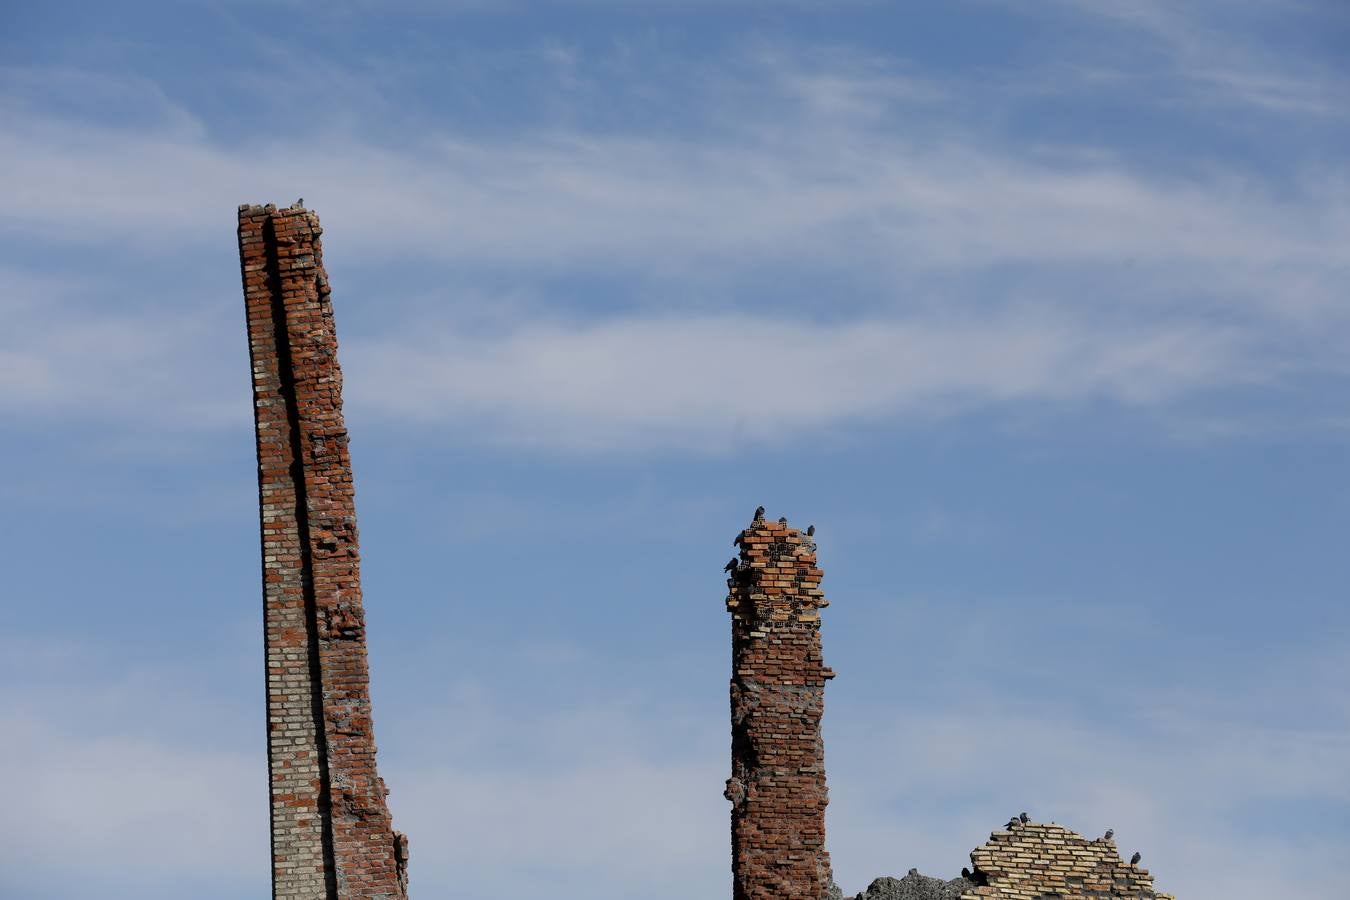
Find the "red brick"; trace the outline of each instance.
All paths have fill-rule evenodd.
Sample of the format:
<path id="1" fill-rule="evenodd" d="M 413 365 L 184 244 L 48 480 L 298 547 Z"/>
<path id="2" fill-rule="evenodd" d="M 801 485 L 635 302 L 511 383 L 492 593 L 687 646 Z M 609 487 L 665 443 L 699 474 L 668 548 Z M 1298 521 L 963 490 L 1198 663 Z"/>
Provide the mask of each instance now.
<path id="1" fill-rule="evenodd" d="M 383 783 L 376 771 L 360 585 L 358 542 L 350 462 L 341 405 L 341 379 L 333 314 L 315 213 L 300 207 L 281 209 L 270 206 L 239 209 L 239 242 L 252 365 L 261 510 L 265 644 L 267 667 L 274 900 L 406 900 L 406 839 L 392 829 Z"/>

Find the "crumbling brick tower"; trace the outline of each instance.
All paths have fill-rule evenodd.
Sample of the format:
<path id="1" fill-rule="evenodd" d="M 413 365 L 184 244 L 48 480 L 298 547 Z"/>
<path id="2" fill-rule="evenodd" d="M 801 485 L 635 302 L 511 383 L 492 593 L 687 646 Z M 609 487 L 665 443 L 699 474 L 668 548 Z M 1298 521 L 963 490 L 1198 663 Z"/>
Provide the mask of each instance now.
<path id="1" fill-rule="evenodd" d="M 815 545 L 810 536 L 788 526 L 785 520 L 766 522 L 760 507 L 751 525 L 736 538 L 741 554 L 730 567 L 728 609 L 732 613 L 733 671 L 730 688 L 732 723 L 732 777 L 727 781 L 726 796 L 731 802 L 734 900 L 822 900 L 832 884 L 829 856 L 825 849 L 824 819 L 827 797 L 821 724 L 825 682 L 835 674 L 822 664 L 819 609 L 828 605 L 818 585 L 823 573 L 816 565 Z"/>
<path id="2" fill-rule="evenodd" d="M 298 205 L 287 208 L 240 206 L 238 232 L 252 366 L 258 461 L 263 573 L 273 889 L 273 900 L 403 900 L 406 896 L 406 838 L 393 831 L 383 782 L 376 772 L 351 467 L 341 405 L 341 378 L 328 281 L 322 264 L 318 216 Z"/>

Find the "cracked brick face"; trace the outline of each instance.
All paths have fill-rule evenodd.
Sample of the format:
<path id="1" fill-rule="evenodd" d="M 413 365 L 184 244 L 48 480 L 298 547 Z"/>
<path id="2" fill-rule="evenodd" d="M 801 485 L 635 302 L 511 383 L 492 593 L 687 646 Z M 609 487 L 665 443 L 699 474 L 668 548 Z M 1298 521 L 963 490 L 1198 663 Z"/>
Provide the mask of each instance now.
<path id="1" fill-rule="evenodd" d="M 727 781 L 726 796 L 731 802 L 734 900 L 821 900 L 832 885 L 829 856 L 825 849 L 824 813 L 828 801 L 821 730 L 824 685 L 834 674 L 822 664 L 819 610 L 828 605 L 819 586 L 823 572 L 817 567 L 814 541 L 788 524 L 757 519 L 739 536 L 740 558 L 728 581 L 727 607 L 732 616 L 733 668 L 730 690 L 732 725 L 732 777 Z"/>
<path id="2" fill-rule="evenodd" d="M 274 900 L 405 900 L 407 839 L 393 831 L 383 782 L 376 772 L 352 476 L 341 401 L 341 376 L 328 280 L 323 267 L 318 218 L 309 209 L 240 206 L 238 232 L 252 366 L 261 523 Z"/>

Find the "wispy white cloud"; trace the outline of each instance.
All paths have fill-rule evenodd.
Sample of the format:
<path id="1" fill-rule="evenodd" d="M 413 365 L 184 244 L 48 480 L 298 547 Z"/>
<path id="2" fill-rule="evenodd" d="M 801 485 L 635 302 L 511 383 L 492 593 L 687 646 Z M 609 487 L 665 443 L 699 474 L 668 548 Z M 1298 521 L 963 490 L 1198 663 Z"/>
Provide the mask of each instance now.
<path id="1" fill-rule="evenodd" d="M 77 415 L 82 421 L 124 421 L 138 428 L 148 423 L 184 433 L 248 422 L 247 372 L 232 377 L 223 362 L 244 346 L 242 339 L 225 348 L 217 339 L 224 331 L 238 327 L 243 317 L 237 307 L 172 309 L 146 304 L 101 308 L 96 302 L 101 293 L 93 280 L 0 267 L 0 311 L 7 325 L 0 339 L 0 414 L 39 421 L 60 421 Z"/>
<path id="2" fill-rule="evenodd" d="M 1227 0 L 1223 3 L 1141 0 L 1118 4 L 1109 0 L 1056 0 L 1055 5 L 1131 29 L 1153 41 L 1197 98 L 1297 117 L 1344 117 L 1346 110 L 1340 99 L 1350 88 L 1344 73 L 1304 56 L 1271 51 L 1262 40 L 1261 20 L 1298 17 L 1309 23 L 1317 21 L 1316 9 L 1307 4 L 1285 0 Z"/>
<path id="3" fill-rule="evenodd" d="M 1247 370 L 1242 336 L 1220 330 L 1168 329 L 1122 333 L 1119 329 L 1061 320 L 1040 321 L 1023 317 L 935 323 L 880 320 L 841 325 L 731 316 L 686 316 L 521 328 L 509 334 L 415 338 L 418 328 L 391 339 L 348 343 L 349 395 L 356 406 L 374 415 L 420 423 L 468 427 L 493 439 L 586 450 L 649 445 L 726 452 L 743 443 L 898 415 L 932 416 L 1031 400 L 1071 402 L 1103 398 L 1129 403 L 1157 403 L 1184 392 L 1229 384 Z"/>
<path id="4" fill-rule="evenodd" d="M 818 133 L 810 116 L 759 143 L 702 141 L 558 132 L 473 141 L 427 133 L 399 152 L 339 137 L 314 143 L 271 142 L 232 148 L 170 135 L 31 118 L 15 123 L 0 143 L 4 190 L 13 198 L 0 225 L 62 240 L 149 249 L 221 240 L 237 202 L 303 195 L 323 213 L 344 253 L 483 265 L 649 267 L 665 272 L 694 263 L 734 266 L 752 261 L 893 269 L 1019 263 L 1345 264 L 1346 173 L 1312 173 L 1294 196 L 1261 188 L 1234 171 L 1195 181 L 1131 171 L 1122 161 L 1074 166 L 981 147 L 951 134 L 919 142 L 832 127 Z M 154 209 L 130 225 L 129 209 Z"/>
<path id="5" fill-rule="evenodd" d="M 716 446 L 848 423 L 1042 400 L 1165 404 L 1199 390 L 1270 383 L 1293 371 L 1335 372 L 1350 329 L 1337 289 L 1350 258 L 1350 177 L 1343 171 L 1294 173 L 1276 183 L 1223 167 L 1191 176 L 1149 171 L 1099 147 L 989 145 L 953 120 L 917 139 L 877 125 L 886 110 L 929 101 L 933 88 L 873 59 L 831 50 L 802 59 L 761 45 L 749 65 L 781 101 L 773 114 L 695 138 L 562 130 L 528 130 L 471 138 L 429 126 L 393 149 L 344 132 L 221 145 L 153 95 L 160 126 L 130 129 L 44 114 L 21 102 L 0 144 L 0 185 L 10 198 L 0 229 L 53 244 L 142 253 L 148 261 L 231 243 L 236 202 L 303 195 L 324 214 L 330 258 L 387 266 L 454 267 L 465 284 L 478 275 L 509 272 L 524 280 L 566 273 L 630 282 L 621 313 L 598 314 L 571 300 L 570 318 L 523 309 L 535 321 L 492 332 L 465 329 L 455 315 L 420 321 L 391 306 L 383 334 L 343 333 L 352 402 L 399 422 L 434 423 L 467 417 L 486 440 L 578 449 Z M 223 296 L 217 313 L 183 312 L 166 301 L 124 309 L 33 296 L 32 285 L 16 285 L 12 326 L 0 347 L 1 404 L 13 415 L 98 414 L 198 428 L 239 421 L 246 384 L 230 376 L 217 339 L 235 304 Z M 739 296 L 747 279 L 768 268 L 836 280 L 844 292 L 865 272 L 869 294 L 796 298 L 770 320 L 764 298 Z M 747 365 L 767 359 L 795 375 L 792 393 L 754 401 L 735 389 Z M 1009 269 L 1031 274 L 1011 289 L 956 287 L 957 278 Z M 638 296 L 660 283 L 660 313 Z M 455 306 L 449 289 L 430 302 Z M 951 287 L 913 289 L 936 278 Z"/>
<path id="6" fill-rule="evenodd" d="M 953 86 L 918 74 L 891 59 L 860 51 L 854 47 L 834 45 L 812 48 L 790 47 L 770 42 L 761 42 L 750 46 L 744 64 L 750 73 L 751 83 L 762 100 L 767 88 L 797 109 L 798 113 L 844 124 L 849 128 L 883 125 L 888 116 L 902 115 L 912 108 L 926 108 L 937 102 L 950 102 L 953 98 Z M 726 95 L 726 88 L 720 86 L 719 94 Z"/>
<path id="7" fill-rule="evenodd" d="M 49 116 L 130 130 L 146 128 L 158 133 L 186 140 L 201 140 L 207 133 L 200 117 L 172 99 L 161 84 L 150 78 L 123 71 L 113 76 L 72 65 L 0 66 L 0 85 L 5 86 L 0 96 L 0 105 L 8 114 L 39 117 Z"/>

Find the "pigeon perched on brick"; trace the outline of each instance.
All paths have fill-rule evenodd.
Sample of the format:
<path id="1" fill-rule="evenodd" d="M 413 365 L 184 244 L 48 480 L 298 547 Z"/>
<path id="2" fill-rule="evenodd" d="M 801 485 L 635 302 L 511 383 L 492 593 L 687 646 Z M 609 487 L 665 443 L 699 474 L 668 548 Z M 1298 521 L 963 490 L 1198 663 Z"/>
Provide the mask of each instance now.
<path id="1" fill-rule="evenodd" d="M 304 205 L 303 197 L 298 198 L 294 205 L 296 207 L 303 207 Z"/>
<path id="2" fill-rule="evenodd" d="M 1104 835 L 1104 840 L 1112 840 L 1114 836 L 1114 830 L 1109 828 L 1108 828 Z"/>
<path id="3" fill-rule="evenodd" d="M 762 521 L 764 517 L 765 513 L 765 508 L 761 505 L 756 508 L 754 516 L 754 521 Z"/>
<path id="4" fill-rule="evenodd" d="M 738 558 L 733 557 L 724 568 L 724 572 L 732 572 L 736 570 L 738 566 Z"/>
<path id="5" fill-rule="evenodd" d="M 1135 852 L 1131 858 L 1130 863 L 1132 865 L 1138 865 L 1142 858 L 1142 854 L 1139 852 Z"/>
<path id="6" fill-rule="evenodd" d="M 1006 830 L 1010 830 L 1017 826 L 1021 824 L 1019 819 L 1017 817 L 1013 817 L 1008 822 L 1005 827 Z"/>
<path id="7" fill-rule="evenodd" d="M 1028 813 L 1024 811 L 1020 813 L 1018 817 L 1019 821 L 1023 824 L 1027 824 L 1030 820 Z"/>
<path id="8" fill-rule="evenodd" d="M 788 517 L 784 516 L 778 520 L 779 524 L 787 524 L 787 518 Z"/>
<path id="9" fill-rule="evenodd" d="M 814 536 L 815 530 L 815 526 L 812 524 L 807 527 L 806 534 L 808 536 Z"/>
<path id="10" fill-rule="evenodd" d="M 970 880 L 972 876 L 972 874 L 969 868 L 963 867 L 961 871 L 961 876 L 963 879 Z"/>

